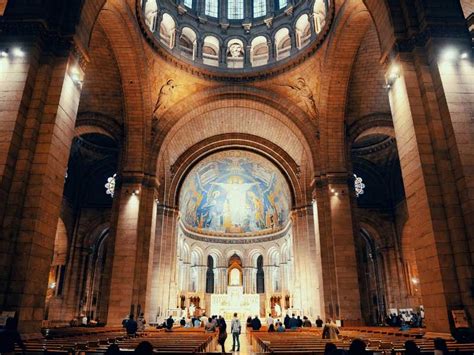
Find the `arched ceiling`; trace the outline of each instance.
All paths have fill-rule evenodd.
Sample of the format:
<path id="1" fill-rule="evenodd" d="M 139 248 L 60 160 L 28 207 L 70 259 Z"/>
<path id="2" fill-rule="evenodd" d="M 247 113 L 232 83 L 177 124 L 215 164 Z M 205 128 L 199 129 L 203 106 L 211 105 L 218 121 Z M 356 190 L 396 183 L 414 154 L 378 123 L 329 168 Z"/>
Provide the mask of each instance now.
<path id="1" fill-rule="evenodd" d="M 183 118 L 169 133 L 164 144 L 168 153 L 169 161 L 172 164 L 188 149 L 193 145 L 207 138 L 224 133 L 231 133 L 236 132 L 250 134 L 261 137 L 278 145 L 291 156 L 298 165 L 301 164 L 305 150 L 301 137 L 295 126 L 289 122 L 282 122 L 267 112 L 263 112 L 257 108 L 249 108 L 246 104 L 235 102 L 232 107 L 225 107 L 214 109 L 209 107 L 198 114 L 193 114 Z"/>

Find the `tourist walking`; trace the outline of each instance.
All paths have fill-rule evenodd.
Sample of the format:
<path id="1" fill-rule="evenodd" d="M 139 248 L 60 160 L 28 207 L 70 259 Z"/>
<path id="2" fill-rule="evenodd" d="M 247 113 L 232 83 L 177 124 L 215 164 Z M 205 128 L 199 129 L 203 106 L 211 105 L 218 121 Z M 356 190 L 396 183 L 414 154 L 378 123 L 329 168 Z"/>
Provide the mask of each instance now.
<path id="1" fill-rule="evenodd" d="M 237 316 L 237 313 L 234 313 L 234 317 L 231 322 L 231 331 L 233 339 L 233 342 L 232 351 L 240 351 L 240 343 L 239 336 L 241 333 L 241 325 L 240 321 Z"/>

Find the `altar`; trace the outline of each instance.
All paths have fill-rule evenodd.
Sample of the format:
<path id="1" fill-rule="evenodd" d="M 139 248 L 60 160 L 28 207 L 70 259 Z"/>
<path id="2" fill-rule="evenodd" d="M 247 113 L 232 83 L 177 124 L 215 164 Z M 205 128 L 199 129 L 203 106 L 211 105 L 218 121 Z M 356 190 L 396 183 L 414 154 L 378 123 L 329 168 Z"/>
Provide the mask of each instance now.
<path id="1" fill-rule="evenodd" d="M 234 312 L 238 313 L 239 318 L 244 319 L 249 315 L 253 317 L 256 315 L 260 315 L 260 294 L 243 294 L 243 286 L 228 286 L 227 290 L 227 294 L 211 294 L 211 314 L 216 315 L 222 315 L 226 320 L 232 319 Z"/>

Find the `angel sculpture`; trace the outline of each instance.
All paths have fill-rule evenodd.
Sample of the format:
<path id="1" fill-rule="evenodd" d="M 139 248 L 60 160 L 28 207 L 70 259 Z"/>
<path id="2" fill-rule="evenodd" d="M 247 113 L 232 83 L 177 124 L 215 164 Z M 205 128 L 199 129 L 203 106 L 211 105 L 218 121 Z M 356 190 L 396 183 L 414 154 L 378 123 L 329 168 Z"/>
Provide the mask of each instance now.
<path id="1" fill-rule="evenodd" d="M 286 86 L 292 89 L 296 96 L 298 96 L 300 100 L 304 103 L 307 113 L 311 116 L 318 126 L 318 130 L 317 135 L 319 135 L 319 112 L 317 108 L 311 88 L 308 86 L 304 78 L 301 77 L 296 80 L 296 83 L 293 85 L 280 85 L 282 86 Z"/>
<path id="2" fill-rule="evenodd" d="M 169 102 L 174 92 L 174 89 L 179 85 L 176 85 L 173 79 L 169 79 L 161 88 L 158 97 L 153 113 L 154 116 L 156 113 L 160 108 L 164 110 Z"/>

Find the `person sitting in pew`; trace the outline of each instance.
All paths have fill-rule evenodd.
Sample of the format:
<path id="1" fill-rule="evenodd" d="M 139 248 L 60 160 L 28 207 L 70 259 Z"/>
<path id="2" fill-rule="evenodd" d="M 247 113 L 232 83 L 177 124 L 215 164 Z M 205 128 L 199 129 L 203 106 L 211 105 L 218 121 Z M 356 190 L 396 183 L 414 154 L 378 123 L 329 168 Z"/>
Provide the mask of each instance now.
<path id="1" fill-rule="evenodd" d="M 185 317 L 181 317 L 183 318 L 180 320 L 180 324 L 183 328 L 186 324 L 186 322 Z"/>
<path id="2" fill-rule="evenodd" d="M 333 343 L 329 342 L 325 344 L 324 355 L 331 355 L 337 350 L 337 346 Z"/>
<path id="3" fill-rule="evenodd" d="M 119 344 L 113 343 L 107 349 L 105 353 L 105 355 L 119 355 L 120 353 L 120 349 L 118 345 Z"/>
<path id="4" fill-rule="evenodd" d="M 420 349 L 416 343 L 412 340 L 407 340 L 405 343 L 404 348 L 405 346 L 405 355 L 418 355 L 421 353 Z"/>
<path id="5" fill-rule="evenodd" d="M 435 338 L 434 341 L 434 355 L 448 355 L 449 353 L 449 351 L 447 347 L 447 344 L 445 340 L 441 338 Z"/>
<path id="6" fill-rule="evenodd" d="M 312 327 L 311 321 L 305 316 L 303 318 L 303 322 L 302 327 Z"/>
<path id="7" fill-rule="evenodd" d="M 19 345 L 24 352 L 26 349 L 18 331 L 17 332 L 14 318 L 9 317 L 6 321 L 4 328 L 0 330 L 0 354 L 14 354 L 15 344 Z"/>
<path id="8" fill-rule="evenodd" d="M 150 342 L 146 341 L 142 341 L 142 342 L 138 344 L 138 345 L 135 349 L 134 353 L 136 354 L 143 355 L 152 355 L 153 353 L 153 346 Z"/>
<path id="9" fill-rule="evenodd" d="M 349 348 L 348 354 L 351 355 L 363 355 L 367 353 L 366 350 L 366 344 L 363 340 L 359 339 L 354 339 L 351 344 Z"/>
<path id="10" fill-rule="evenodd" d="M 171 331 L 173 327 L 174 321 L 172 317 L 172 315 L 170 315 L 166 322 L 166 329 L 169 331 Z"/>
<path id="11" fill-rule="evenodd" d="M 254 319 L 253 319 L 251 323 L 252 327 L 252 328 L 254 331 L 258 331 L 261 327 L 261 322 L 258 317 L 258 315 L 256 315 Z"/>
<path id="12" fill-rule="evenodd" d="M 268 332 L 275 332 L 275 328 L 274 324 L 270 324 L 270 326 L 268 328 Z"/>
<path id="13" fill-rule="evenodd" d="M 277 332 L 285 332 L 285 327 L 283 327 L 283 325 L 280 321 L 277 325 Z"/>

